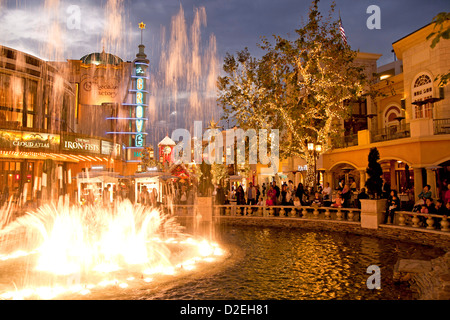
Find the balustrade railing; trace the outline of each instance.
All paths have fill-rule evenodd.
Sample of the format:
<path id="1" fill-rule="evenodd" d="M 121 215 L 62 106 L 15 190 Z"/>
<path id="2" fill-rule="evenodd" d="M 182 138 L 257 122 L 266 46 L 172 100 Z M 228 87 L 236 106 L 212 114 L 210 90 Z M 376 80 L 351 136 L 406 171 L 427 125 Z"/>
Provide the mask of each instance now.
<path id="1" fill-rule="evenodd" d="M 215 215 L 245 217 L 268 217 L 291 218 L 308 219 L 345 221 L 354 222 L 359 222 L 361 209 L 351 208 L 319 207 L 315 206 L 260 206 L 238 205 L 224 205 L 222 206 L 215 206 Z"/>
<path id="2" fill-rule="evenodd" d="M 347 222 L 359 224 L 361 220 L 361 210 L 354 208 L 341 208 L 329 207 L 307 206 L 279 206 L 223 205 L 215 205 L 213 208 L 213 215 L 217 217 L 222 216 L 246 218 L 253 217 L 264 217 L 269 218 L 310 220 Z M 397 211 L 394 216 L 394 222 L 388 219 L 387 223 L 381 225 L 421 230 L 433 230 L 437 232 L 450 233 L 450 223 L 447 216 L 404 211 Z M 179 216 L 193 216 L 197 209 L 197 205 L 173 205 L 169 206 L 163 206 L 164 211 L 173 213 Z"/>
<path id="3" fill-rule="evenodd" d="M 387 225 L 395 225 L 403 227 L 409 227 L 418 229 L 435 230 L 439 230 L 445 232 L 450 232 L 448 217 L 446 216 L 434 214 L 429 214 L 414 212 L 401 211 L 397 211 L 394 216 L 394 221 L 388 220 Z"/>
<path id="4" fill-rule="evenodd" d="M 435 135 L 444 134 L 450 134 L 450 118 L 446 118 L 448 119 L 436 119 L 432 122 L 434 122 L 434 133 Z"/>
<path id="5" fill-rule="evenodd" d="M 409 123 L 401 125 L 393 126 L 389 127 L 371 131 L 371 139 L 372 143 L 399 139 L 405 138 L 409 138 L 411 136 L 410 129 L 410 125 Z"/>

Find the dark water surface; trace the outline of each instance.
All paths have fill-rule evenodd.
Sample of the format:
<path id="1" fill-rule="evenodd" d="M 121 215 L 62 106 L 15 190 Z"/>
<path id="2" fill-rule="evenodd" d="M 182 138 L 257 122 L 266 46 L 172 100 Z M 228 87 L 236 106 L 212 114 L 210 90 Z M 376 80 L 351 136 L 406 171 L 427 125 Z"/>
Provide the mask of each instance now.
<path id="1" fill-rule="evenodd" d="M 443 254 L 442 250 L 431 247 L 370 237 L 340 233 L 311 231 L 298 229 L 267 228 L 217 225 L 215 230 L 217 242 L 229 251 L 230 257 L 220 265 L 204 270 L 198 270 L 195 275 L 158 285 L 156 288 L 136 290 L 129 292 L 127 298 L 134 299 L 165 300 L 328 300 L 332 299 L 361 300 L 399 299 L 408 300 L 416 298 L 407 285 L 394 284 L 392 280 L 394 264 L 401 258 L 431 260 Z M 378 265 L 381 269 L 381 290 L 369 290 L 366 283 L 371 274 L 365 273 L 370 265 Z"/>

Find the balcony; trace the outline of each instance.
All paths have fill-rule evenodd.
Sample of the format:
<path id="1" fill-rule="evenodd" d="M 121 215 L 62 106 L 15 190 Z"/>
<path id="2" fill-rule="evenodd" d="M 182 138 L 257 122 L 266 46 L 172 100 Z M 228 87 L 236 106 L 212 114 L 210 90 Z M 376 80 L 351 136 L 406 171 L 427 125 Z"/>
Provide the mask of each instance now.
<path id="1" fill-rule="evenodd" d="M 434 126 L 434 133 L 435 135 L 446 134 L 450 134 L 450 118 L 446 118 L 448 119 L 435 119 L 433 120 Z"/>
<path id="2" fill-rule="evenodd" d="M 393 140 L 407 138 L 411 137 L 411 133 L 410 124 L 408 123 L 406 124 L 394 126 L 389 126 L 391 127 L 371 131 L 371 142 L 373 143 Z"/>
<path id="3" fill-rule="evenodd" d="M 358 134 L 354 134 L 350 135 L 346 135 L 342 137 L 334 139 L 332 143 L 334 148 L 338 149 L 351 147 L 353 146 L 357 146 L 358 144 Z"/>

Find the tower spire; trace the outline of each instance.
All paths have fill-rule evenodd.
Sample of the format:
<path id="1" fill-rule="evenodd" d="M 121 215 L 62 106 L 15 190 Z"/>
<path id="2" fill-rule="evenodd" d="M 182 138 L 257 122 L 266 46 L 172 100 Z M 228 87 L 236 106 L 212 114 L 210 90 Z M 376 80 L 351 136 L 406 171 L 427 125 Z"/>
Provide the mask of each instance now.
<path id="1" fill-rule="evenodd" d="M 147 25 L 143 23 L 145 22 L 141 22 L 139 25 L 139 27 L 141 30 L 141 45 L 143 45 L 143 31 L 145 30 L 146 26 Z"/>

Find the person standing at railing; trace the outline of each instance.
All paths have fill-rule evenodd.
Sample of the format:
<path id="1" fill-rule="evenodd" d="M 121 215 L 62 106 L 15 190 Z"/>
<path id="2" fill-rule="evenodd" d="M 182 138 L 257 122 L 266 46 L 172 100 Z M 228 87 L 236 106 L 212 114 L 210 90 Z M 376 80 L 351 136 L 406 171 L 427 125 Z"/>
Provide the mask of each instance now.
<path id="1" fill-rule="evenodd" d="M 325 187 L 322 192 L 323 199 L 324 205 L 325 207 L 329 207 L 331 204 L 332 190 L 328 181 L 325 185 Z"/>
<path id="2" fill-rule="evenodd" d="M 341 194 L 344 201 L 343 206 L 344 207 L 350 207 L 351 193 L 352 195 L 351 190 L 349 184 L 345 184 L 344 188 L 343 189 Z"/>
<path id="3" fill-rule="evenodd" d="M 216 199 L 216 205 L 221 206 L 223 206 L 225 203 L 225 193 L 223 187 L 219 184 L 217 187 L 216 192 L 216 196 L 215 201 Z M 223 215 L 224 213 L 225 208 L 221 207 L 220 210 L 220 215 Z"/>
<path id="4" fill-rule="evenodd" d="M 266 206 L 272 206 L 276 205 L 276 190 L 271 186 L 273 185 L 269 185 L 269 190 L 268 188 L 267 195 Z"/>
<path id="5" fill-rule="evenodd" d="M 447 189 L 445 193 L 443 198 L 443 202 L 446 204 L 450 202 L 450 183 L 448 186 L 447 184 Z"/>
<path id="6" fill-rule="evenodd" d="M 366 193 L 366 189 L 365 188 L 361 188 L 361 190 L 357 197 L 357 205 L 358 209 L 361 209 L 361 201 L 359 200 L 368 199 L 369 199 L 369 195 Z"/>
<path id="7" fill-rule="evenodd" d="M 247 191 L 247 205 L 249 205 L 251 206 L 256 204 L 256 198 L 257 192 L 255 187 L 254 187 L 252 182 L 250 182 L 249 185 L 249 187 Z"/>
<path id="8" fill-rule="evenodd" d="M 388 201 L 388 206 L 386 214 L 384 223 L 391 224 L 394 222 L 394 216 L 396 211 L 399 210 L 400 206 L 400 201 L 396 194 L 393 195 L 389 197 L 391 198 Z M 391 192 L 391 194 L 393 190 L 394 191 L 393 189 Z"/>
<path id="9" fill-rule="evenodd" d="M 302 183 L 299 183 L 296 191 L 295 196 L 296 197 L 300 200 L 302 206 L 303 204 L 304 188 Z"/>
<path id="10" fill-rule="evenodd" d="M 437 211 L 435 207 L 435 205 L 432 199 L 430 198 L 426 198 L 425 203 L 422 207 L 421 212 L 422 213 L 426 213 L 433 214 L 437 213 Z"/>
<path id="11" fill-rule="evenodd" d="M 443 215 L 441 216 L 448 215 L 448 211 L 446 207 L 444 205 L 442 200 L 438 199 L 435 204 L 436 214 Z"/>
<path id="12" fill-rule="evenodd" d="M 245 193 L 241 184 L 237 189 L 236 191 L 236 195 L 237 205 L 245 205 Z M 244 212 L 244 208 L 241 208 L 241 213 L 243 216 Z"/>

